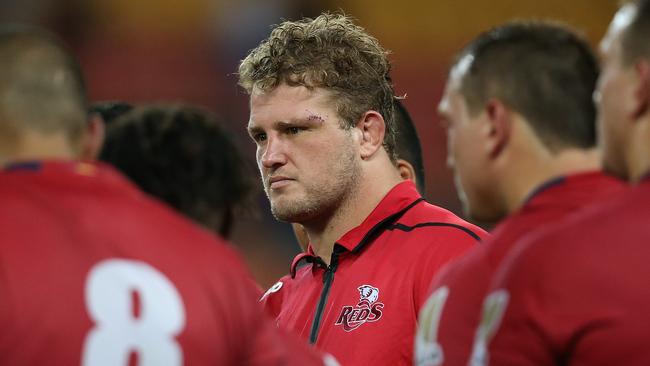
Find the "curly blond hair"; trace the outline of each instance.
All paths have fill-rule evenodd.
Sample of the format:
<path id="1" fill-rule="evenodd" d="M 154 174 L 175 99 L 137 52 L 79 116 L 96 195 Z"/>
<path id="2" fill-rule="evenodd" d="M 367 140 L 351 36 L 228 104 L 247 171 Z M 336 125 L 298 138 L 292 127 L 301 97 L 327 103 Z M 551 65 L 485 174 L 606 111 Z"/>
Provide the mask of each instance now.
<path id="1" fill-rule="evenodd" d="M 394 119 L 394 94 L 389 74 L 391 66 L 387 58 L 388 53 L 375 38 L 368 34 L 362 27 L 355 25 L 350 17 L 340 14 L 323 13 L 315 19 L 305 18 L 299 21 L 286 21 L 274 27 L 269 38 L 261 42 L 239 65 L 239 84 L 250 94 L 254 90 L 269 91 L 284 83 L 291 86 L 302 86 L 312 88 L 320 87 L 331 91 L 336 104 L 336 109 L 343 122 L 342 128 L 353 128 L 366 111 L 374 110 L 380 113 L 385 120 L 386 130 L 383 144 L 391 159 L 395 161 L 395 141 L 396 129 Z"/>

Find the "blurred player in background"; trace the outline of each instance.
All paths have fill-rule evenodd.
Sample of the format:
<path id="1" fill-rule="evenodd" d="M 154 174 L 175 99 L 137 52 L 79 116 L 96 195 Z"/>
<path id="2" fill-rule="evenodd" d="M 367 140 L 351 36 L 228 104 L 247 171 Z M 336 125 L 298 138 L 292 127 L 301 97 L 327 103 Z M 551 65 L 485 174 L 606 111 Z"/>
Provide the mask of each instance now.
<path id="1" fill-rule="evenodd" d="M 630 2 L 619 10 L 601 44 L 603 67 L 595 96 L 599 106 L 599 129 L 605 169 L 637 185 L 613 200 L 607 200 L 524 242 L 504 261 L 503 272 L 497 275 L 494 291 L 486 298 L 483 317 L 474 348 L 471 365 L 650 365 L 650 351 L 647 346 L 650 324 L 650 295 L 647 289 L 647 280 L 650 276 L 650 228 L 648 224 L 650 216 L 650 67 L 650 0 Z"/>
<path id="2" fill-rule="evenodd" d="M 109 125 L 121 116 L 127 113 L 132 110 L 134 106 L 128 103 L 121 101 L 104 101 L 91 104 L 89 111 L 90 116 L 95 115 L 99 116 L 105 125 Z"/>
<path id="3" fill-rule="evenodd" d="M 77 161 L 88 141 L 86 92 L 79 66 L 54 37 L 40 30 L 21 26 L 3 26 L 0 30 L 0 161 L 0 239 L 0 320 L 0 365 L 163 365 L 321 364 L 320 358 L 279 332 L 263 315 L 256 302 L 254 288 L 247 286 L 249 275 L 234 252 L 220 241 L 144 195 L 108 166 Z"/>
<path id="4" fill-rule="evenodd" d="M 423 197 L 426 196 L 426 187 L 424 167 L 422 152 L 420 141 L 415 125 L 409 113 L 401 101 L 396 99 L 394 104 L 395 114 L 396 135 L 395 138 L 396 165 L 402 179 L 406 180 L 410 180 L 414 182 L 419 192 Z"/>
<path id="5" fill-rule="evenodd" d="M 443 269 L 432 285 L 432 294 L 420 316 L 416 344 L 417 365 L 467 365 L 481 312 L 481 307 L 492 278 L 504 256 L 511 251 L 516 240 L 536 229 L 557 221 L 585 206 L 621 192 L 624 187 L 623 183 L 602 173 L 596 148 L 596 111 L 592 96 L 598 76 L 597 62 L 588 44 L 566 27 L 549 23 L 527 22 L 512 22 L 488 31 L 471 42 L 461 53 L 451 70 L 439 112 L 448 134 L 448 161 L 454 170 L 460 196 L 469 214 L 479 220 L 493 222 L 502 220 L 485 243 L 460 260 Z"/>
<path id="6" fill-rule="evenodd" d="M 424 197 L 426 188 L 424 171 L 424 167 L 420 141 L 418 135 L 415 125 L 410 115 L 400 100 L 396 99 L 395 104 L 396 137 L 396 165 L 402 179 L 413 181 L 416 185 L 418 192 Z M 303 226 L 295 223 L 292 226 L 297 240 L 300 247 L 303 251 L 307 251 L 309 239 Z M 281 279 L 280 282 L 284 282 L 288 277 Z"/>
<path id="7" fill-rule="evenodd" d="M 204 226 L 226 238 L 230 235 L 236 213 L 248 208 L 253 188 L 252 173 L 235 144 L 214 115 L 199 108 L 182 105 L 150 105 L 137 107 L 117 120 L 109 126 L 100 159 L 113 165 L 126 175 L 144 191 L 160 199 Z"/>
<path id="8" fill-rule="evenodd" d="M 100 102 L 92 104 L 89 109 L 86 133 L 86 141 L 83 150 L 80 155 L 81 160 L 93 160 L 97 159 L 103 144 L 105 137 L 105 127 L 118 117 L 133 108 L 130 104 L 118 101 L 109 101 L 107 102 Z"/>
<path id="9" fill-rule="evenodd" d="M 433 276 L 441 266 L 475 246 L 484 232 L 447 211 L 424 202 L 412 181 L 404 181 L 396 168 L 394 98 L 386 52 L 375 39 L 343 15 L 324 14 L 316 18 L 280 24 L 239 66 L 240 84 L 251 94 L 248 132 L 257 145 L 257 162 L 273 214 L 278 220 L 303 224 L 310 239 L 309 248 L 293 260 L 290 282 L 273 285 L 263 300 L 279 295 L 283 300 L 276 320 L 280 327 L 290 330 L 337 357 L 343 364 L 411 365 L 416 316 Z"/>

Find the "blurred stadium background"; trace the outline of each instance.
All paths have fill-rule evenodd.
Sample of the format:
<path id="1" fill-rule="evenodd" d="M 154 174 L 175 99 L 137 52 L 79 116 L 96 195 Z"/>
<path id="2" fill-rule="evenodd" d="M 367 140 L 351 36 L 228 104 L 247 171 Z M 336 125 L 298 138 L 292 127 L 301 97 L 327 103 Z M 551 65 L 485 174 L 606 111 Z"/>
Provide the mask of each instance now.
<path id="1" fill-rule="evenodd" d="M 445 166 L 445 140 L 443 132 L 436 124 L 435 108 L 443 87 L 447 68 L 454 53 L 480 32 L 512 18 L 556 19 L 570 24 L 583 32 L 594 45 L 602 35 L 617 6 L 617 0 L 415 0 L 411 1 L 365 0 L 332 1 L 269 0 L 0 0 L 0 19 L 5 22 L 28 22 L 45 26 L 64 38 L 77 55 L 86 74 L 92 101 L 121 99 L 133 103 L 159 101 L 181 101 L 205 106 L 223 118 L 253 164 L 255 147 L 244 132 L 248 114 L 247 97 L 237 86 L 236 68 L 239 60 L 268 34 L 270 26 L 283 20 L 316 15 L 324 10 L 341 10 L 354 17 L 392 51 L 393 77 L 398 95 L 407 95 L 405 103 L 416 123 L 423 147 L 429 201 L 460 213 L 450 172 Z M 233 242 L 242 252 L 260 284 L 266 288 L 287 271 L 291 259 L 299 250 L 288 224 L 277 223 L 270 215 L 266 199 L 260 189 L 257 214 L 237 223 Z"/>

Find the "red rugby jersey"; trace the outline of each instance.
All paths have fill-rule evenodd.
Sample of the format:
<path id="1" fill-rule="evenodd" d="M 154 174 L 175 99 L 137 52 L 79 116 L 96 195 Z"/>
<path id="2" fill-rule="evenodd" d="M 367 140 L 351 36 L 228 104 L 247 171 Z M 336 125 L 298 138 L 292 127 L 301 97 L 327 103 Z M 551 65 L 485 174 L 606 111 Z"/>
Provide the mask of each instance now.
<path id="1" fill-rule="evenodd" d="M 164 366 L 169 365 L 284 365 L 322 364 L 320 358 L 297 341 L 280 334 L 275 326 L 264 317 L 255 299 L 256 291 L 236 254 L 225 243 L 183 219 L 164 206 L 147 197 L 111 169 L 100 165 L 72 162 L 50 162 L 15 165 L 0 172 L 0 365 L 112 365 Z"/>
<path id="2" fill-rule="evenodd" d="M 419 326 L 416 337 L 415 350 L 416 366 L 450 365 L 467 365 L 471 352 L 475 334 L 480 319 L 482 304 L 493 277 L 504 256 L 510 251 L 517 240 L 534 230 L 560 220 L 586 206 L 621 193 L 626 186 L 623 182 L 598 172 L 590 172 L 576 174 L 551 180 L 534 191 L 523 206 L 500 223 L 485 242 L 460 260 L 445 267 L 435 279 L 431 289 L 431 295 L 420 313 Z"/>
<path id="3" fill-rule="evenodd" d="M 278 325 L 308 339 L 320 349 L 332 354 L 344 365 L 412 365 L 413 339 L 417 315 L 434 275 L 442 265 L 460 256 L 475 245 L 485 234 L 483 230 L 464 221 L 447 211 L 423 201 L 412 182 L 406 180 L 393 188 L 361 225 L 348 232 L 336 242 L 329 267 L 310 250 L 295 257 L 291 269 L 291 276 L 287 276 L 267 291 L 262 300 L 269 312 L 275 315 Z M 304 261 L 309 264 L 299 268 L 298 264 Z"/>
<path id="4" fill-rule="evenodd" d="M 495 278 L 496 284 L 487 301 L 489 313 L 482 325 L 475 349 L 474 364 L 507 365 L 650 365 L 650 351 L 647 346 L 650 335 L 650 293 L 647 289 L 650 276 L 650 180 L 645 180 L 640 186 L 630 189 L 617 199 L 589 210 L 524 242 L 504 260 L 503 268 Z M 498 330 L 489 346 L 489 354 L 485 352 L 485 346 L 498 326 Z"/>

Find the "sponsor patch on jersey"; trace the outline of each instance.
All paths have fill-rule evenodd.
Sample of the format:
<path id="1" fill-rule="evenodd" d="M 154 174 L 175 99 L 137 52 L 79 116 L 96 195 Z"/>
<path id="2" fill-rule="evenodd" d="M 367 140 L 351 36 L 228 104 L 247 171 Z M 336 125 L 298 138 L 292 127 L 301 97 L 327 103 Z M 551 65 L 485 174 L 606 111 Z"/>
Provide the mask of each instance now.
<path id="1" fill-rule="evenodd" d="M 363 285 L 358 287 L 360 301 L 354 306 L 343 306 L 335 324 L 343 326 L 343 329 L 348 332 L 352 331 L 364 324 L 370 322 L 376 322 L 382 317 L 383 313 L 384 303 L 377 301 L 379 297 L 379 289 L 369 285 Z"/>

